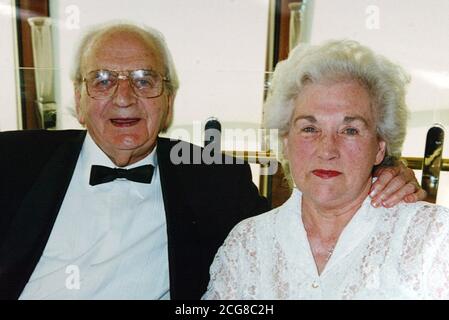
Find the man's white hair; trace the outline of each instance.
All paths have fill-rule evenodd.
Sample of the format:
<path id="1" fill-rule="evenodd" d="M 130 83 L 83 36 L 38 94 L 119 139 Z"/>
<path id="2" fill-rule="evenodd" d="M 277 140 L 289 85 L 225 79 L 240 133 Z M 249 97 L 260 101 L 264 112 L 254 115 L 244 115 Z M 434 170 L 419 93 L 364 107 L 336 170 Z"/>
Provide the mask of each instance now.
<path id="1" fill-rule="evenodd" d="M 71 72 L 71 79 L 75 86 L 75 87 L 79 87 L 82 82 L 83 76 L 81 72 L 83 60 L 84 56 L 95 42 L 98 39 L 103 35 L 112 32 L 118 32 L 125 31 L 137 34 L 149 41 L 154 45 L 162 57 L 164 65 L 165 72 L 164 76 L 168 77 L 170 81 L 167 88 L 172 95 L 175 95 L 179 86 L 179 82 L 172 56 L 167 46 L 163 35 L 157 30 L 144 25 L 139 25 L 131 22 L 119 20 L 121 21 L 114 21 L 103 24 L 91 26 L 84 34 L 80 40 L 78 46 L 74 59 Z"/>

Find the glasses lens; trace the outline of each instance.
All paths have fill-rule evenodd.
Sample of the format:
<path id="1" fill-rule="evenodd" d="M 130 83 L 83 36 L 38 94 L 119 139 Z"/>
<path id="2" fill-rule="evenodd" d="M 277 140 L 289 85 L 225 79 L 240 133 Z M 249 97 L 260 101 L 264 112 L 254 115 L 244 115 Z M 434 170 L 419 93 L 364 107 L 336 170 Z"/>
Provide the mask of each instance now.
<path id="1" fill-rule="evenodd" d="M 118 80 L 117 74 L 107 70 L 100 70 L 96 71 L 93 71 L 88 74 L 86 78 L 86 82 L 89 95 L 95 98 L 99 98 L 106 97 L 110 96 L 113 92 L 117 83 L 117 78 Z"/>
<path id="2" fill-rule="evenodd" d="M 154 71 L 150 70 L 136 70 L 131 72 L 130 77 L 131 77 L 131 81 L 135 90 L 136 95 L 141 97 L 150 98 L 160 96 L 162 93 L 163 85 L 163 81 L 161 75 Z"/>

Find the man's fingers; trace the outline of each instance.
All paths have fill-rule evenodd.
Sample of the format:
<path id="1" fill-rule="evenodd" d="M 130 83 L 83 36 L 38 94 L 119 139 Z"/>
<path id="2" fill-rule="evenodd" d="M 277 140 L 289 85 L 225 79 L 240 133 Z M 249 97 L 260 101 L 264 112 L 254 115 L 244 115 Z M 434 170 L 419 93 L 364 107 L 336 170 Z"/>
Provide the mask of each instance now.
<path id="1" fill-rule="evenodd" d="M 413 203 L 417 201 L 417 196 L 415 192 L 414 194 L 408 195 L 404 198 L 404 202 L 409 203 Z"/>
<path id="2" fill-rule="evenodd" d="M 381 190 L 372 200 L 372 204 L 377 207 L 381 205 L 389 204 L 390 203 L 394 204 L 398 202 L 403 198 L 396 200 L 396 196 L 400 196 L 404 197 L 406 195 L 414 193 L 416 190 L 415 186 L 411 183 L 405 184 L 404 180 L 401 177 L 397 176 L 389 181 L 388 185 Z"/>
<path id="3" fill-rule="evenodd" d="M 424 189 L 420 188 L 414 193 L 409 195 L 407 195 L 404 199 L 404 201 L 408 203 L 413 203 L 419 201 L 424 201 L 427 196 L 427 192 Z"/>
<path id="4" fill-rule="evenodd" d="M 384 172 L 388 172 L 392 174 L 393 177 L 399 174 L 400 170 L 401 172 L 401 167 L 397 166 L 398 167 L 379 167 L 374 171 L 373 175 L 374 177 L 378 177 L 382 176 Z"/>
<path id="5" fill-rule="evenodd" d="M 425 200 L 427 196 L 427 192 L 418 185 L 419 188 L 417 192 L 416 193 L 417 197 L 417 201 L 425 201 Z"/>
<path id="6" fill-rule="evenodd" d="M 407 167 L 404 167 L 402 171 L 402 175 L 403 175 L 407 182 L 410 181 L 415 181 L 417 183 L 416 177 L 414 171 L 411 169 Z"/>
<path id="7" fill-rule="evenodd" d="M 371 188 L 370 195 L 373 198 L 377 197 L 384 189 L 388 184 L 397 174 L 396 170 L 393 169 L 395 168 L 385 168 L 381 170 L 377 170 L 376 174 L 378 174 L 378 178 L 372 186 Z"/>
<path id="8" fill-rule="evenodd" d="M 413 182 L 409 182 L 401 187 L 395 192 L 391 194 L 386 198 L 382 201 L 382 205 L 388 208 L 393 206 L 397 204 L 402 200 L 409 196 L 413 196 L 416 191 L 417 189 L 418 191 L 418 186 Z"/>
<path id="9" fill-rule="evenodd" d="M 382 205 L 386 207 L 394 206 L 402 200 L 412 203 L 426 198 L 426 193 L 419 185 L 414 174 L 413 170 L 404 166 L 403 163 L 395 167 L 380 168 L 373 174 L 378 177 L 376 181 L 372 186 L 370 192 L 370 196 L 373 198 L 371 202 L 373 206 L 378 207 Z"/>

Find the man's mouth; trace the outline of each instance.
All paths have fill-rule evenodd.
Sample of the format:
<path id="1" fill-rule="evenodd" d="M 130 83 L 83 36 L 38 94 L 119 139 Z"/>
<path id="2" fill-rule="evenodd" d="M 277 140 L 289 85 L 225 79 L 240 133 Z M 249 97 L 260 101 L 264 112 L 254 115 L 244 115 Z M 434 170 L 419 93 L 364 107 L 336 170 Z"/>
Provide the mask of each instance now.
<path id="1" fill-rule="evenodd" d="M 114 119 L 110 119 L 111 122 L 114 126 L 119 127 L 128 127 L 136 125 L 141 119 L 139 118 L 116 118 Z"/>

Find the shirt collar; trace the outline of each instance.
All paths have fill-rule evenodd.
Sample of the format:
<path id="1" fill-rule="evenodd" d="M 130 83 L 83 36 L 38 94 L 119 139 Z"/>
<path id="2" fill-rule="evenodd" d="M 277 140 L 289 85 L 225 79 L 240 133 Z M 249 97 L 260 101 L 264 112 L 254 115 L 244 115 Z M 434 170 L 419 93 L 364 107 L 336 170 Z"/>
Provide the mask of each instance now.
<path id="1" fill-rule="evenodd" d="M 81 160 L 90 168 L 91 165 L 100 165 L 107 166 L 113 168 L 117 167 L 112 161 L 104 152 L 94 141 L 88 131 L 84 142 L 81 153 Z M 128 169 L 144 165 L 150 164 L 156 167 L 157 165 L 157 154 L 156 152 L 157 146 L 155 146 L 151 153 L 144 158 L 135 163 L 122 168 Z"/>
<path id="2" fill-rule="evenodd" d="M 277 237 L 289 258 L 295 260 L 300 259 L 301 253 L 309 255 L 312 262 L 313 258 L 310 252 L 310 247 L 301 216 L 302 193 L 299 189 L 294 188 L 290 197 L 279 209 L 279 213 L 285 223 L 281 223 L 280 227 L 276 228 Z M 377 221 L 382 215 L 385 208 L 375 208 L 371 206 L 371 198 L 367 196 L 359 209 L 343 230 L 338 240 L 335 249 L 323 272 L 322 276 L 335 266 L 339 260 L 343 258 L 348 254 L 362 241 L 365 236 L 369 235 L 371 231 L 375 226 Z M 301 248 L 291 246 L 291 243 L 299 243 Z M 309 271 L 315 274 L 316 270 L 315 266 Z"/>

